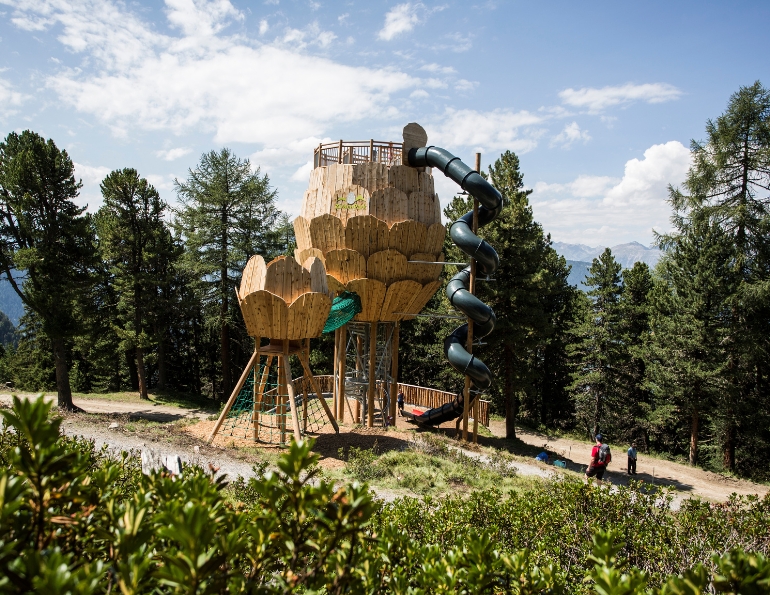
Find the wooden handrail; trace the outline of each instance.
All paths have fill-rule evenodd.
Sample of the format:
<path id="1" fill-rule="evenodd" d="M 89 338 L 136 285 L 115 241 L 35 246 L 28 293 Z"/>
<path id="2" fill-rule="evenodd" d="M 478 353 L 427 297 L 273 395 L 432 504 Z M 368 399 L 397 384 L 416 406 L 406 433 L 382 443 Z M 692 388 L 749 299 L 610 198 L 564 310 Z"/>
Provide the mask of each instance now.
<path id="1" fill-rule="evenodd" d="M 376 141 L 372 139 L 364 141 L 346 141 L 340 140 L 333 143 L 321 143 L 314 150 L 314 168 L 330 165 L 334 163 L 347 164 L 365 163 L 374 161 L 386 164 L 390 166 L 401 164 L 402 144 L 389 141 Z"/>
<path id="2" fill-rule="evenodd" d="M 406 405 L 428 409 L 439 407 L 454 400 L 456 395 L 450 392 L 420 386 L 398 383 L 398 389 L 404 393 Z M 479 422 L 486 427 L 489 427 L 490 402 L 485 400 L 479 400 Z M 334 381 L 333 375 L 321 375 L 315 377 L 319 384 L 321 390 L 325 393 L 332 393 Z M 304 376 L 294 379 L 298 394 L 302 391 L 304 384 Z M 308 386 L 308 393 L 313 393 L 312 388 Z M 378 382 L 378 391 L 381 388 Z M 391 397 L 395 400 L 395 394 Z"/>

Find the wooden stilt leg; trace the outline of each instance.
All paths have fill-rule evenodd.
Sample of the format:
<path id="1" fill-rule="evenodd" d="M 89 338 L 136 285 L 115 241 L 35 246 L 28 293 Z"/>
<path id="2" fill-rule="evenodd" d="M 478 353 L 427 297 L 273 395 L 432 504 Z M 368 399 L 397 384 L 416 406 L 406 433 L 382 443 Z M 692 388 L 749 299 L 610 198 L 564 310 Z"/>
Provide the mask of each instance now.
<path id="1" fill-rule="evenodd" d="M 304 354 L 299 357 L 306 377 L 310 379 L 311 385 L 314 391 L 317 395 L 326 414 L 336 433 L 339 433 L 339 427 L 337 422 L 327 404 L 315 377 L 313 375 L 309 363 L 309 358 L 303 356 Z"/>
<path id="2" fill-rule="evenodd" d="M 357 335 L 356 340 L 356 362 L 357 376 L 360 378 L 363 367 L 363 363 L 361 359 L 361 355 L 363 347 L 361 337 Z M 361 402 L 359 398 L 356 398 L 355 411 L 355 423 L 361 423 Z"/>
<path id="3" fill-rule="evenodd" d="M 340 369 L 339 362 L 340 340 L 340 330 L 338 327 L 335 331 L 334 358 L 333 388 L 332 393 L 332 410 L 336 418 L 338 412 L 338 404 Z"/>
<path id="4" fill-rule="evenodd" d="M 478 425 L 479 407 L 480 407 L 479 403 L 479 399 L 478 395 L 474 401 L 473 408 L 473 442 L 478 444 Z"/>
<path id="5" fill-rule="evenodd" d="M 259 353 L 255 350 L 242 374 L 231 395 L 221 413 L 215 425 L 207 439 L 207 443 L 211 443 L 221 427 L 237 397 L 246 381 L 251 370 L 255 364 L 259 357 Z"/>
<path id="6" fill-rule="evenodd" d="M 290 356 L 284 354 L 282 358 L 284 361 L 284 371 L 289 403 L 293 419 L 293 426 L 294 438 L 297 443 L 301 440 L 300 422 L 298 410 L 296 402 L 296 392 L 292 377 L 292 373 L 290 363 Z"/>
<path id="7" fill-rule="evenodd" d="M 339 364 L 338 362 L 339 376 L 338 401 L 338 409 L 337 418 L 340 422 L 344 422 L 345 416 L 345 405 L 346 401 L 345 388 L 346 358 L 347 336 L 347 325 L 345 325 L 339 329 L 340 335 Z"/>
<path id="8" fill-rule="evenodd" d="M 278 387 L 276 401 L 276 413 L 278 417 L 279 435 L 279 443 L 283 446 L 286 442 L 286 405 L 285 401 L 287 389 L 286 386 L 284 366 L 283 362 L 285 358 L 278 356 Z M 288 347 L 288 341 L 284 339 L 284 352 Z"/>
<path id="9" fill-rule="evenodd" d="M 396 321 L 393 333 L 391 359 L 391 373 L 392 381 L 390 389 L 390 400 L 389 415 L 393 420 L 393 424 L 396 424 L 397 411 L 396 410 L 397 405 L 398 381 L 398 369 L 399 363 L 398 359 L 399 343 L 400 323 Z"/>
<path id="10" fill-rule="evenodd" d="M 254 420 L 254 440 L 259 442 L 260 436 L 260 416 L 262 404 L 264 397 L 264 392 L 268 377 L 270 368 L 272 364 L 273 356 L 271 355 L 266 358 L 266 362 L 262 371 L 258 386 L 255 384 L 255 396 L 253 420 Z"/>
<path id="11" fill-rule="evenodd" d="M 374 408 L 376 381 L 376 357 L 377 335 L 377 322 L 370 322 L 370 338 L 369 361 L 368 393 L 367 396 L 367 427 L 374 427 Z"/>

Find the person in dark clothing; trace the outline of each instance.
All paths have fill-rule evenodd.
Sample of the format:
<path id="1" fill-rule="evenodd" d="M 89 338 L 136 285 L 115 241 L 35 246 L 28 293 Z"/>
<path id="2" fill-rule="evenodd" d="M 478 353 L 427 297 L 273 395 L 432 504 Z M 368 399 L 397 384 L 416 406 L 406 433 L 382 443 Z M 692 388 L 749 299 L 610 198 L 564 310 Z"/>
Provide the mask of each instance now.
<path id="1" fill-rule="evenodd" d="M 404 395 L 402 391 L 399 391 L 399 392 L 397 396 L 397 403 L 399 415 L 403 415 L 405 399 Z"/>
<path id="2" fill-rule="evenodd" d="M 636 474 L 637 456 L 636 443 L 632 441 L 631 447 L 627 450 L 628 460 L 628 474 Z"/>

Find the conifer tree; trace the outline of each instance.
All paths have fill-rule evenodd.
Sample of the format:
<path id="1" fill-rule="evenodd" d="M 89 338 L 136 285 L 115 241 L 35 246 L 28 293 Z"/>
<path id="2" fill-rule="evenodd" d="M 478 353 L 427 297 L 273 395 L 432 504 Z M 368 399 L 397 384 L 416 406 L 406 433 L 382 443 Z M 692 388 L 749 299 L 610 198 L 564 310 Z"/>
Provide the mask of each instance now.
<path id="1" fill-rule="evenodd" d="M 0 145 L 0 269 L 23 302 L 27 311 L 35 312 L 40 324 L 40 329 L 50 341 L 55 364 L 58 407 L 74 411 L 69 372 L 69 351 L 71 340 L 79 332 L 74 305 L 79 295 L 91 282 L 91 268 L 95 260 L 95 250 L 90 219 L 73 200 L 78 197 L 81 184 L 75 180 L 73 163 L 66 151 L 58 149 L 54 142 L 28 130 L 19 134 L 10 133 Z M 18 282 L 12 273 L 14 269 L 26 275 L 23 284 Z"/>
<path id="2" fill-rule="evenodd" d="M 254 172 L 248 159 L 240 159 L 227 148 L 203 154 L 197 168 L 189 170 L 187 180 L 174 182 L 182 206 L 177 211 L 176 223 L 186 245 L 183 264 L 193 275 L 196 287 L 205 311 L 205 324 L 207 328 L 218 333 L 221 382 L 219 393 L 224 399 L 232 387 L 231 344 L 233 328 L 243 325 L 233 297 L 239 278 L 248 258 L 256 253 L 271 257 L 275 243 L 274 227 L 279 213 L 275 207 L 276 192 L 270 188 L 268 175 L 261 175 L 258 167 Z"/>
<path id="3" fill-rule="evenodd" d="M 137 373 L 140 398 L 148 399 L 148 378 L 145 359 L 146 351 L 153 346 L 156 335 L 155 329 L 165 314 L 159 311 L 160 301 L 160 288 L 167 283 L 168 268 L 167 263 L 173 252 L 171 237 L 164 220 L 167 207 L 153 186 L 140 176 L 136 170 L 128 168 L 111 172 L 101 183 L 101 187 L 104 203 L 97 214 L 96 221 L 102 256 L 111 274 L 118 296 L 119 334 L 123 351 L 132 350 Z"/>
<path id="4" fill-rule="evenodd" d="M 591 302 L 582 319 L 578 320 L 572 332 L 576 340 L 569 348 L 573 368 L 572 381 L 570 386 L 575 404 L 577 420 L 591 438 L 596 435 L 608 412 L 614 413 L 619 399 L 618 388 L 619 373 L 625 354 L 620 338 L 620 320 L 619 301 L 622 293 L 621 266 L 615 259 L 610 249 L 606 248 L 600 256 L 594 259 L 584 284 L 592 289 L 587 292 Z"/>

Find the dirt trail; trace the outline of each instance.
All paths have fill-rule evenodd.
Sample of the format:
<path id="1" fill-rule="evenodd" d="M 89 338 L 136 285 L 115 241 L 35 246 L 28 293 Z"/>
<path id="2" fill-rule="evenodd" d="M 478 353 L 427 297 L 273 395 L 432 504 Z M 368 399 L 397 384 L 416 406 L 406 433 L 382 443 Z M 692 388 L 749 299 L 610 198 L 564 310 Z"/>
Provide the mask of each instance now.
<path id="1" fill-rule="evenodd" d="M 205 419 L 210 416 L 211 412 L 196 408 L 185 408 L 160 404 L 150 401 L 121 401 L 102 399 L 93 399 L 73 398 L 73 404 L 87 413 L 104 414 L 124 414 L 137 418 L 160 422 L 170 422 L 188 418 L 194 418 Z M 3 392 L 0 396 L 0 404 L 10 407 L 13 401 L 13 393 Z M 16 395 L 23 399 L 38 398 L 38 394 L 29 394 L 21 393 Z M 56 398 L 54 395 L 44 395 L 43 398 L 48 402 L 55 402 Z"/>
<path id="2" fill-rule="evenodd" d="M 710 472 L 671 461 L 649 457 L 639 452 L 636 476 L 630 476 L 626 474 L 627 452 L 628 445 L 610 444 L 613 452 L 613 460 L 609 467 L 605 476 L 615 485 L 626 485 L 630 478 L 675 488 L 682 496 L 693 495 L 720 502 L 727 500 L 731 494 L 764 496 L 770 492 L 770 487 Z M 591 443 L 565 438 L 556 438 L 517 427 L 517 438 L 530 445 L 544 448 L 555 453 L 563 460 L 567 461 L 570 469 L 584 471 L 589 461 L 591 449 Z M 490 429 L 496 436 L 503 437 L 505 433 L 505 423 L 492 421 Z"/>

